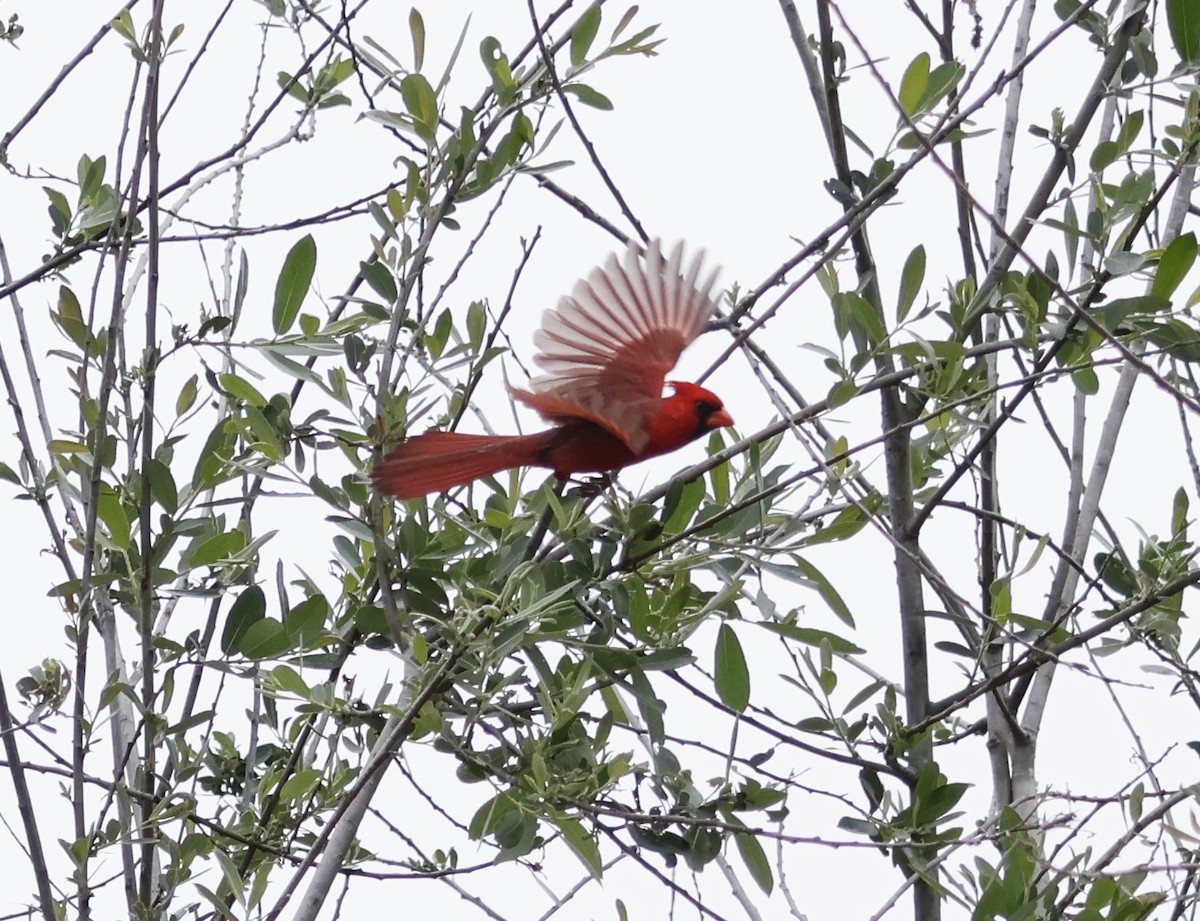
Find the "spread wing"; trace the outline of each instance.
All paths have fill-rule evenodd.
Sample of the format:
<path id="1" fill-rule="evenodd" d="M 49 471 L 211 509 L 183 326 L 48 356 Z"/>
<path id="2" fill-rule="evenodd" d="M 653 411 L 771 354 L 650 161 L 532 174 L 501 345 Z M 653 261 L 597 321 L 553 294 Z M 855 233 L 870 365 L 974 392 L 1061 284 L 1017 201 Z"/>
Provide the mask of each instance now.
<path id="1" fill-rule="evenodd" d="M 715 307 L 711 294 L 719 270 L 714 269 L 701 278 L 705 254 L 699 252 L 685 265 L 682 241 L 666 257 L 657 238 L 645 249 L 631 243 L 620 262 L 615 254 L 576 285 L 571 295 L 563 297 L 555 308 L 546 311 L 534 341 L 538 351 L 533 360 L 545 372 L 531 380 L 530 391 L 513 390 L 514 395 L 556 424 L 586 418 L 616 434 L 634 451 L 642 450 L 648 437 L 644 422 L 646 403 L 660 399 L 667 373 L 674 367 L 682 351 L 702 332 Z"/>

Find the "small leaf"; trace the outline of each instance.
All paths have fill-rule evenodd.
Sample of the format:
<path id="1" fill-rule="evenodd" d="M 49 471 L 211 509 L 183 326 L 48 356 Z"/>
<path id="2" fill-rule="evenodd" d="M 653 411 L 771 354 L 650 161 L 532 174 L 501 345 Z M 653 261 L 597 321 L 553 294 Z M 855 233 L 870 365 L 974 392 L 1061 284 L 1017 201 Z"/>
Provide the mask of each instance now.
<path id="1" fill-rule="evenodd" d="M 603 864 L 600 853 L 595 841 L 576 819 L 567 817 L 556 817 L 553 821 L 561 831 L 564 839 L 573 852 L 592 876 L 598 880 L 602 877 Z"/>
<path id="2" fill-rule="evenodd" d="M 906 70 L 901 82 L 898 98 L 901 106 L 905 113 L 911 117 L 915 115 L 929 85 L 930 67 L 930 57 L 928 53 L 922 52 L 915 57 Z"/>
<path id="3" fill-rule="evenodd" d="M 15 471 L 6 463 L 0 462 L 0 478 L 13 484 L 20 487 L 24 485 Z"/>
<path id="4" fill-rule="evenodd" d="M 74 292 L 68 286 L 60 286 L 58 305 L 58 312 L 54 317 L 62 331 L 79 347 L 85 347 L 90 337 L 89 331 L 81 311 L 81 306 Z"/>
<path id="5" fill-rule="evenodd" d="M 918 105 L 918 111 L 922 113 L 932 110 L 940 101 L 954 91 L 965 72 L 964 66 L 956 61 L 949 61 L 940 65 L 929 74 L 927 89 Z"/>
<path id="6" fill-rule="evenodd" d="M 268 401 L 253 385 L 237 375 L 230 373 L 222 373 L 218 377 L 221 387 L 229 396 L 254 406 L 261 407 L 266 405 Z"/>
<path id="7" fill-rule="evenodd" d="M 307 107 L 311 101 L 311 96 L 308 90 L 304 86 L 299 83 L 298 79 L 283 70 L 277 73 L 277 84 L 289 95 L 301 102 Z"/>
<path id="8" fill-rule="evenodd" d="M 769 896 L 772 892 L 774 883 L 772 869 L 764 848 L 755 836 L 747 832 L 734 835 L 734 841 L 741 857 L 752 877 L 762 891 Z"/>
<path id="9" fill-rule="evenodd" d="M 1189 64 L 1200 60 L 1200 5 L 1193 0 L 1167 0 L 1167 20 L 1172 42 L 1182 61 Z"/>
<path id="10" fill-rule="evenodd" d="M 230 608 L 221 639 L 221 649 L 226 655 L 241 651 L 241 642 L 252 625 L 265 617 L 266 604 L 264 592 L 260 586 L 254 585 L 243 591 Z"/>
<path id="11" fill-rule="evenodd" d="M 413 119 L 415 128 L 419 136 L 429 144 L 433 144 L 436 138 L 439 116 L 437 97 L 432 87 L 424 76 L 418 73 L 407 75 L 401 82 L 401 94 L 407 110 Z"/>
<path id="12" fill-rule="evenodd" d="M 1090 161 L 1090 169 L 1094 172 L 1099 172 L 1112 163 L 1120 154 L 1120 150 L 1115 141 L 1107 140 L 1099 143 L 1093 151 Z"/>
<path id="13" fill-rule="evenodd" d="M 820 648 L 828 647 L 832 653 L 843 655 L 859 655 L 864 654 L 864 650 L 842 637 L 821 629 L 800 627 L 794 624 L 769 622 L 763 624 L 764 628 L 777 634 L 804 644 Z"/>
<path id="14" fill-rule="evenodd" d="M 282 689 L 304 699 L 310 698 L 311 690 L 298 673 L 288 665 L 280 665 L 271 670 L 271 677 Z"/>
<path id="15" fill-rule="evenodd" d="M 571 36 L 570 49 L 570 59 L 572 67 L 578 67 L 583 64 L 594 40 L 601 22 L 601 7 L 597 4 L 593 4 L 580 18 L 576 24 Z"/>
<path id="16" fill-rule="evenodd" d="M 1126 250 L 1121 250 L 1105 257 L 1104 262 L 1104 269 L 1115 277 L 1119 277 L 1130 274 L 1139 270 L 1146 264 L 1146 256 L 1142 253 L 1137 253 Z"/>
<path id="17" fill-rule="evenodd" d="M 42 187 L 50 200 L 49 212 L 52 220 L 53 233 L 57 236 L 62 237 L 70 227 L 72 214 L 69 202 L 62 193 L 49 187 Z"/>
<path id="18" fill-rule="evenodd" d="M 1090 367 L 1083 367 L 1077 369 L 1072 372 L 1072 378 L 1076 386 L 1081 393 L 1087 396 L 1095 395 L 1099 389 L 1099 383 L 1097 373 Z"/>
<path id="19" fill-rule="evenodd" d="M 152 498 L 169 514 L 174 514 L 178 507 L 178 498 L 176 486 L 170 470 L 164 463 L 152 457 L 147 463 L 145 473 L 150 485 Z"/>
<path id="20" fill-rule="evenodd" d="M 1011 580 L 1007 578 L 1000 578 L 992 582 L 989 588 L 990 604 L 990 618 L 1002 626 L 1011 618 L 1012 610 Z"/>
<path id="21" fill-rule="evenodd" d="M 116 493 L 106 488 L 101 492 L 97 504 L 97 516 L 105 525 L 110 537 L 117 546 L 126 550 L 130 545 L 130 521 Z"/>
<path id="22" fill-rule="evenodd" d="M 194 373 L 183 385 L 176 402 L 176 415 L 181 415 L 189 410 L 194 403 L 198 392 L 198 377 Z"/>
<path id="23" fill-rule="evenodd" d="M 1168 298 L 1172 295 L 1194 264 L 1197 254 L 1197 240 L 1194 233 L 1189 233 L 1177 237 L 1168 245 L 1161 255 L 1155 276 L 1149 295 Z"/>
<path id="24" fill-rule="evenodd" d="M 245 534 L 241 531 L 235 530 L 220 533 L 200 543 L 188 556 L 186 561 L 189 568 L 196 568 L 202 566 L 213 566 L 223 561 L 229 560 L 233 555 L 244 549 L 246 542 Z"/>
<path id="25" fill-rule="evenodd" d="M 426 33 L 423 18 L 415 6 L 409 13 L 409 24 L 414 54 L 414 71 L 422 71 L 425 49 L 425 39 Z"/>
<path id="26" fill-rule="evenodd" d="M 801 557 L 796 557 L 797 568 L 804 574 L 805 578 L 812 582 L 821 597 L 840 620 L 850 627 L 854 628 L 854 618 L 845 601 L 821 571 L 816 568 L 812 563 Z"/>
<path id="27" fill-rule="evenodd" d="M 923 245 L 917 245 L 909 255 L 902 270 L 897 309 L 897 321 L 902 322 L 907 316 L 912 306 L 924 280 L 926 261 L 926 255 Z"/>
<path id="28" fill-rule="evenodd" d="M 848 333 L 853 333 L 856 343 L 861 345 L 860 340 L 865 340 L 866 345 L 875 346 L 883 342 L 887 334 L 877 311 L 866 299 L 855 291 L 836 293 L 831 300 L 835 315 L 835 324 L 843 338 Z"/>
<path id="29" fill-rule="evenodd" d="M 466 323 L 469 344 L 473 351 L 477 351 L 481 348 L 485 334 L 487 317 L 485 307 L 481 301 L 473 301 L 468 308 Z"/>
<path id="30" fill-rule="evenodd" d="M 628 26 L 636 15 L 639 8 L 636 3 L 628 8 L 616 25 L 610 37 L 614 42 Z"/>
<path id="31" fill-rule="evenodd" d="M 1177 537 L 1186 537 L 1189 507 L 1189 498 L 1185 489 L 1181 487 L 1177 489 L 1173 499 L 1172 516 L 1172 534 Z"/>
<path id="32" fill-rule="evenodd" d="M 603 111 L 610 111 L 614 108 L 612 102 L 604 95 L 586 84 L 574 83 L 563 87 L 564 91 L 575 96 L 584 104 Z"/>
<path id="33" fill-rule="evenodd" d="M 63 439 L 51 439 L 47 444 L 48 450 L 52 453 L 62 455 L 84 453 L 88 451 L 88 447 L 84 443 Z"/>
<path id="34" fill-rule="evenodd" d="M 1144 110 L 1134 110 L 1122 122 L 1116 141 L 1122 153 L 1127 152 L 1140 133 L 1144 123 Z"/>
<path id="35" fill-rule="evenodd" d="M 718 694 L 723 702 L 731 708 L 740 712 L 744 711 L 749 702 L 750 690 L 750 676 L 742 647 L 735 631 L 725 622 L 719 629 L 715 653 L 715 683 Z"/>
<path id="36" fill-rule="evenodd" d="M 309 289 L 314 274 L 318 250 L 311 234 L 305 236 L 292 247 L 284 261 L 276 286 L 272 320 L 275 334 L 284 335 L 294 323 Z"/>
<path id="37" fill-rule="evenodd" d="M 293 649 L 291 638 L 281 624 L 275 620 L 263 618 L 253 623 L 239 640 L 239 651 L 248 657 L 258 659 L 273 658 Z"/>

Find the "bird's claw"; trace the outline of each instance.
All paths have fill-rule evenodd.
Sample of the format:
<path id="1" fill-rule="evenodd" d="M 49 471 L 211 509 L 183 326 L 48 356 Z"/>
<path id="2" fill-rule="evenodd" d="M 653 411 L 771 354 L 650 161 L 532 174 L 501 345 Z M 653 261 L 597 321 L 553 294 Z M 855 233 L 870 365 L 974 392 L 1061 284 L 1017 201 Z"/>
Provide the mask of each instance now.
<path id="1" fill-rule="evenodd" d="M 568 483 L 576 484 L 575 494 L 584 499 L 592 499 L 607 489 L 615 482 L 615 475 L 611 473 L 605 473 L 592 476 L 568 479 Z"/>

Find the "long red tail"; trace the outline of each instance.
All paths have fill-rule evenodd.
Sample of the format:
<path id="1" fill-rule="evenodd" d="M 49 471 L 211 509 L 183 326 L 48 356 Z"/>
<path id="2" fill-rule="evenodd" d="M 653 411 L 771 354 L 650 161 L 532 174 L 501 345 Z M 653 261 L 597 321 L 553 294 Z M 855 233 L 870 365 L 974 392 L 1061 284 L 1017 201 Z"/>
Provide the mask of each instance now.
<path id="1" fill-rule="evenodd" d="M 373 469 L 372 476 L 377 490 L 401 499 L 415 498 L 429 493 L 440 492 L 513 467 L 537 464 L 547 433 L 519 436 L 470 435 L 451 432 L 430 431 L 413 437 L 397 447 Z"/>

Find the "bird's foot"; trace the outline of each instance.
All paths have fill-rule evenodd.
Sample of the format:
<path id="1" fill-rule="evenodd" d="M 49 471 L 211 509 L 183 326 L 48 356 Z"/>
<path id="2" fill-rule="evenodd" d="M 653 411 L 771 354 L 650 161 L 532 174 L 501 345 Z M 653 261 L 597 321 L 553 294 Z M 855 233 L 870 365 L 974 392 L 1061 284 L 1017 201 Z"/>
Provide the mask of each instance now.
<path id="1" fill-rule="evenodd" d="M 592 476 L 584 477 L 577 479 L 573 478 L 567 481 L 576 485 L 574 492 L 581 498 L 588 499 L 594 498 L 610 487 L 616 479 L 612 473 L 605 473 Z"/>

